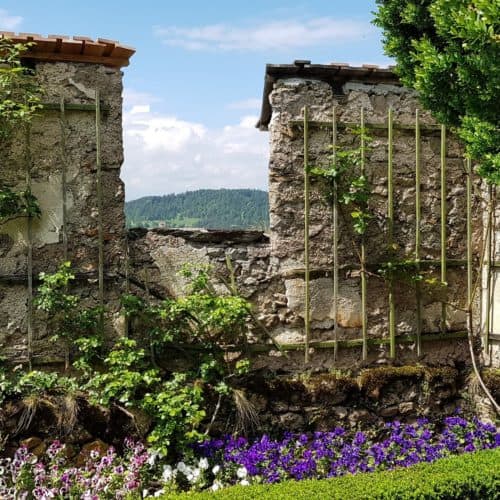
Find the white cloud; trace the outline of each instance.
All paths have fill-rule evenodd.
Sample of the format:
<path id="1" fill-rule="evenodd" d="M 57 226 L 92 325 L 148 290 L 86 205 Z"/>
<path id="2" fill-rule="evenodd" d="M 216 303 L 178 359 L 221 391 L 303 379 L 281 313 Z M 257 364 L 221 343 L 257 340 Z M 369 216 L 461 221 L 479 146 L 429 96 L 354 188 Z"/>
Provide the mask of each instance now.
<path id="1" fill-rule="evenodd" d="M 164 100 L 148 93 L 144 92 L 137 91 L 129 88 L 125 88 L 123 92 L 123 96 L 124 106 L 131 107 L 136 105 L 140 106 L 154 104 Z"/>
<path id="2" fill-rule="evenodd" d="M 21 16 L 10 15 L 8 11 L 0 8 L 0 30 L 13 30 L 19 26 L 22 23 L 23 19 Z"/>
<path id="3" fill-rule="evenodd" d="M 144 105 L 134 105 L 130 111 L 130 113 L 131 115 L 136 114 L 140 114 L 149 113 L 150 111 L 150 105 L 148 104 Z"/>
<path id="4" fill-rule="evenodd" d="M 139 108 L 146 109 L 150 106 L 134 106 L 130 112 L 125 117 L 124 124 L 126 128 L 126 132 L 128 136 L 138 138 L 142 143 L 145 151 L 160 151 L 176 153 L 182 152 L 188 144 L 193 145 L 201 142 L 206 133 L 205 127 L 200 124 L 183 121 L 171 116 L 154 115 L 149 111 L 140 113 L 141 117 L 137 117 L 138 112 L 134 112 Z"/>
<path id="5" fill-rule="evenodd" d="M 225 107 L 232 110 L 259 110 L 261 106 L 262 100 L 258 98 L 250 98 L 230 103 Z"/>
<path id="6" fill-rule="evenodd" d="M 370 23 L 351 20 L 339 20 L 328 17 L 321 17 L 304 21 L 290 20 L 263 23 L 251 26 L 233 26 L 222 24 L 185 28 L 174 26 L 155 29 L 155 33 L 167 45 L 181 47 L 188 50 L 234 50 L 249 51 L 294 49 L 304 47 L 318 46 L 341 41 L 352 41 L 376 31 Z"/>
<path id="7" fill-rule="evenodd" d="M 145 195 L 162 194 L 205 188 L 267 188 L 268 140 L 267 134 L 259 131 L 254 127 L 258 116 L 243 116 L 238 123 L 228 125 L 222 128 L 210 128 L 203 124 L 186 121 L 177 117 L 155 112 L 148 95 L 143 94 L 141 100 L 138 93 L 130 93 L 125 96 L 124 121 L 125 163 L 121 174 L 126 186 L 127 199 L 134 199 Z"/>

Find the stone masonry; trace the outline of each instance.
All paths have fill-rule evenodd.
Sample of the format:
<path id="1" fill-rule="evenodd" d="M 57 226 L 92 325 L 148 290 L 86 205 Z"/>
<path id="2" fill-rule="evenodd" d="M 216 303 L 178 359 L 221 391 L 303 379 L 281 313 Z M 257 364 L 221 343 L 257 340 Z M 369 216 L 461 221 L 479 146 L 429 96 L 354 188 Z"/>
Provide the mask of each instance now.
<path id="1" fill-rule="evenodd" d="M 123 161 L 122 130 L 122 73 L 119 68 L 126 64 L 134 51 L 109 41 L 93 41 L 84 38 L 71 40 L 54 37 L 46 39 L 35 37 L 36 44 L 26 55 L 26 61 L 31 64 L 43 91 L 43 102 L 47 104 L 32 125 L 30 154 L 33 159 L 31 172 L 33 193 L 39 200 L 42 216 L 33 220 L 33 275 L 35 279 L 40 272 L 54 272 L 63 261 L 63 201 L 62 168 L 67 165 L 66 177 L 68 256 L 78 277 L 82 296 L 87 303 L 95 304 L 97 299 L 98 231 L 98 207 L 96 177 L 96 90 L 99 90 L 102 109 L 101 154 L 104 211 L 103 216 L 105 271 L 107 276 L 118 274 L 123 266 L 125 251 L 124 187 L 120 177 L 120 168 Z M 0 343 L 3 355 L 18 362 L 25 362 L 27 354 L 26 336 L 28 295 L 26 286 L 27 274 L 27 219 L 15 219 L 0 226 Z M 0 176 L 2 183 L 14 190 L 24 190 L 26 183 L 26 137 L 20 133 L 11 138 L 9 144 L 3 144 L 0 156 Z M 41 361 L 50 359 L 55 348 L 48 340 L 44 321 L 39 319 L 34 327 L 33 358 Z M 106 285 L 109 304 L 114 309 L 112 296 L 119 291 L 108 281 Z M 59 109 L 62 98 L 66 106 L 65 123 L 61 122 Z M 32 36 L 19 37 L 6 33 L 7 37 L 23 42 L 34 40 Z M 113 54 L 128 54 L 126 59 L 114 59 Z M 75 52 L 76 44 L 81 48 Z"/>
<path id="2" fill-rule="evenodd" d="M 367 123 L 384 124 L 389 106 L 394 110 L 394 123 L 408 127 L 396 129 L 394 146 L 396 255 L 399 259 L 412 258 L 415 238 L 414 138 L 412 128 L 417 101 L 415 93 L 401 86 L 392 71 L 306 64 L 267 67 L 260 129 L 269 129 L 271 148 L 269 176 L 271 235 L 254 232 L 156 229 L 124 231 L 124 188 L 119 176 L 123 158 L 121 116 L 122 68 L 134 51 L 107 40 L 94 42 L 82 37 L 74 40 L 81 44 L 80 54 L 64 50 L 65 39 L 47 39 L 27 55 L 45 92 L 44 100 L 56 109 L 45 109 L 33 125 L 31 143 L 33 190 L 40 202 L 43 216 L 34 222 L 33 274 L 55 271 L 63 259 L 62 230 L 62 164 L 67 164 L 67 207 L 68 256 L 79 278 L 77 289 L 87 304 L 97 304 L 98 222 L 96 171 L 95 92 L 99 88 L 103 110 L 101 142 L 104 185 L 105 293 L 110 334 L 120 335 L 124 327 L 119 315 L 119 297 L 127 288 L 125 276 L 129 276 L 131 292 L 148 295 L 153 301 L 183 293 L 185 283 L 177 273 L 185 263 L 212 264 L 219 292 L 227 294 L 233 277 L 239 292 L 254 305 L 248 341 L 255 346 L 254 367 L 274 370 L 303 371 L 304 300 L 303 132 L 300 126 L 304 106 L 308 106 L 311 121 L 331 122 L 333 105 L 337 105 L 339 122 L 359 122 L 361 105 L 365 110 Z M 353 231 L 348 208 L 341 209 L 339 242 L 340 294 L 337 318 L 333 317 L 331 208 L 325 203 L 320 182 L 312 179 L 310 216 L 312 340 L 332 341 L 334 321 L 338 320 L 340 340 L 360 339 L 361 322 L 360 307 L 359 238 Z M 369 207 L 373 216 L 366 235 L 368 263 L 368 332 L 371 339 L 388 337 L 388 284 L 376 275 L 377 267 L 387 259 L 387 138 L 385 129 L 374 129 L 366 169 L 371 188 Z M 27 220 L 16 220 L 0 226 L 0 342 L 2 354 L 12 361 L 26 362 L 27 262 Z M 429 130 L 422 133 L 422 259 L 438 261 L 440 254 L 439 131 Z M 423 334 L 438 333 L 442 301 L 447 301 L 448 332 L 465 332 L 466 271 L 463 265 L 449 265 L 446 289 L 423 284 Z M 460 144 L 451 136 L 447 143 L 447 258 L 459 260 L 465 259 L 465 178 Z M 418 361 L 413 344 L 398 345 L 398 363 L 461 366 L 468 362 L 467 343 L 464 337 L 423 343 L 423 357 Z M 22 189 L 25 181 L 25 141 L 18 135 L 0 153 L 1 182 L 14 189 Z M 415 334 L 415 284 L 403 279 L 395 283 L 397 335 Z M 310 367 L 319 370 L 362 367 L 359 347 L 342 349 L 336 364 L 330 349 L 312 349 Z M 323 165 L 329 161 L 331 132 L 328 128 L 310 127 L 310 164 Z M 34 330 L 33 359 L 43 364 L 60 354 L 49 341 L 43 318 L 38 318 Z M 474 203 L 474 252 L 479 256 L 482 246 L 484 205 Z M 368 363 L 385 363 L 388 357 L 388 345 L 371 345 Z M 90 105 L 86 111 L 67 109 L 64 133 L 57 108 L 62 97 L 66 105 Z M 355 147 L 357 138 L 348 129 L 339 130 L 339 144 Z M 435 125 L 428 113 L 421 112 L 422 125 Z M 276 348 L 275 343 L 296 345 L 285 353 Z M 92 50 L 101 51 L 99 56 L 89 55 Z M 63 156 L 63 132 L 66 146 Z"/>

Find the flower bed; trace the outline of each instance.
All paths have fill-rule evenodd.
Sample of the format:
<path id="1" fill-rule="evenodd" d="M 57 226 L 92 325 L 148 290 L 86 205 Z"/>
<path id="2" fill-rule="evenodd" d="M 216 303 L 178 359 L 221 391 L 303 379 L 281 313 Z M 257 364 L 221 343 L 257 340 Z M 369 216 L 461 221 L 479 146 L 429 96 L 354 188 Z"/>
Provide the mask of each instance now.
<path id="1" fill-rule="evenodd" d="M 468 421 L 459 416 L 445 418 L 444 429 L 440 432 L 436 432 L 435 427 L 425 419 L 420 419 L 413 425 L 404 425 L 397 421 L 387 425 L 388 434 L 386 439 L 379 442 L 372 442 L 364 432 L 358 432 L 353 439 L 348 438 L 344 429 L 337 428 L 330 432 L 317 432 L 311 435 L 302 434 L 298 435 L 288 434 L 281 440 L 272 440 L 267 436 L 263 436 L 260 440 L 250 443 L 246 439 L 230 437 L 206 442 L 199 447 L 204 456 L 217 463 L 225 465 L 217 472 L 213 487 L 236 483 L 241 477 L 242 468 L 246 470 L 245 481 L 273 483 L 290 479 L 299 480 L 313 478 L 325 478 L 341 476 L 347 474 L 405 467 L 422 462 L 431 462 L 450 455 L 500 446 L 500 434 L 493 425 L 483 423 L 475 419 Z"/>
<path id="2" fill-rule="evenodd" d="M 184 461 L 171 464 L 157 452 L 145 448 L 142 444 L 126 440 L 123 454 L 119 455 L 112 447 L 102 456 L 93 451 L 84 467 L 72 466 L 65 457 L 65 446 L 58 442 L 53 443 L 42 458 L 33 455 L 24 447 L 19 449 L 12 460 L 4 459 L 0 465 L 0 498 L 26 498 L 29 493 L 35 499 L 58 498 L 108 499 L 121 498 L 141 498 L 184 490 L 220 489 L 225 486 L 264 483 L 270 484 L 290 480 L 319 479 L 406 467 L 423 462 L 431 462 L 446 457 L 500 446 L 500 435 L 494 426 L 476 420 L 468 421 L 459 416 L 447 417 L 440 432 L 424 418 L 410 426 L 395 422 L 387 425 L 385 439 L 373 442 L 366 433 L 359 432 L 350 438 L 342 428 L 311 434 L 287 434 L 280 440 L 274 440 L 266 436 L 252 442 L 242 437 L 228 437 L 210 440 L 199 444 L 187 453 Z"/>
<path id="3" fill-rule="evenodd" d="M 449 457 L 432 463 L 422 463 L 409 468 L 363 474 L 349 475 L 333 479 L 294 481 L 287 481 L 277 484 L 263 484 L 246 487 L 235 486 L 215 492 L 206 492 L 195 494 L 174 494 L 162 496 L 162 500 L 201 499 L 208 498 L 258 500 L 264 499 L 277 500 L 292 498 L 298 500 L 316 498 L 338 500 L 387 500 L 392 499 L 419 500 L 423 499 L 442 500 L 460 499 L 479 500 L 496 500 L 500 498 L 500 449 L 495 449 Z"/>

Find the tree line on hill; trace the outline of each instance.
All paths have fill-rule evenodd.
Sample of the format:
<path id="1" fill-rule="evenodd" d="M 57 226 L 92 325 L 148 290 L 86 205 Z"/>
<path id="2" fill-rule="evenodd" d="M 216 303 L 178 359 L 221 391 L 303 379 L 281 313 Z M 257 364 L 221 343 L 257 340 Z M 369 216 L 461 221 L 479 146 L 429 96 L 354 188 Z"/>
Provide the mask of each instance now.
<path id="1" fill-rule="evenodd" d="M 127 222 L 127 227 L 144 227 L 151 228 L 155 227 L 225 229 L 255 229 L 264 230 L 269 227 L 269 211 L 268 192 L 255 189 L 202 189 L 178 194 L 172 194 L 161 196 L 148 196 L 125 203 L 125 211 Z"/>

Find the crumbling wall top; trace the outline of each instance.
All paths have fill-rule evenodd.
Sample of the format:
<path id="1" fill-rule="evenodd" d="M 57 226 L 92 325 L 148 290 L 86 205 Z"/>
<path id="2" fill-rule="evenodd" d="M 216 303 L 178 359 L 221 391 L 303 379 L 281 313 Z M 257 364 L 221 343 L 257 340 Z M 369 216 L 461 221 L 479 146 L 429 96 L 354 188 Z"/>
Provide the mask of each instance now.
<path id="1" fill-rule="evenodd" d="M 45 37 L 38 34 L 28 33 L 18 33 L 0 31 L 0 38 L 7 38 L 17 43 L 34 43 L 27 52 L 22 55 L 23 59 L 50 62 L 77 62 L 101 64 L 112 67 L 120 68 L 128 65 L 130 57 L 135 53 L 135 49 L 121 44 L 117 41 L 99 38 L 95 40 L 84 36 L 76 36 L 70 37 L 63 35 L 49 35 Z"/>
<path id="2" fill-rule="evenodd" d="M 308 60 L 297 60 L 292 64 L 266 64 L 265 79 L 260 117 L 256 127 L 263 131 L 267 130 L 272 114 L 272 108 L 269 100 L 269 96 L 273 89 L 276 81 L 291 78 L 320 80 L 329 83 L 337 93 L 342 93 L 342 86 L 349 81 L 377 84 L 383 83 L 397 85 L 401 85 L 398 77 L 394 72 L 392 65 L 386 68 L 366 63 L 359 67 L 351 66 L 347 63 L 335 62 L 328 64 L 313 64 Z"/>

